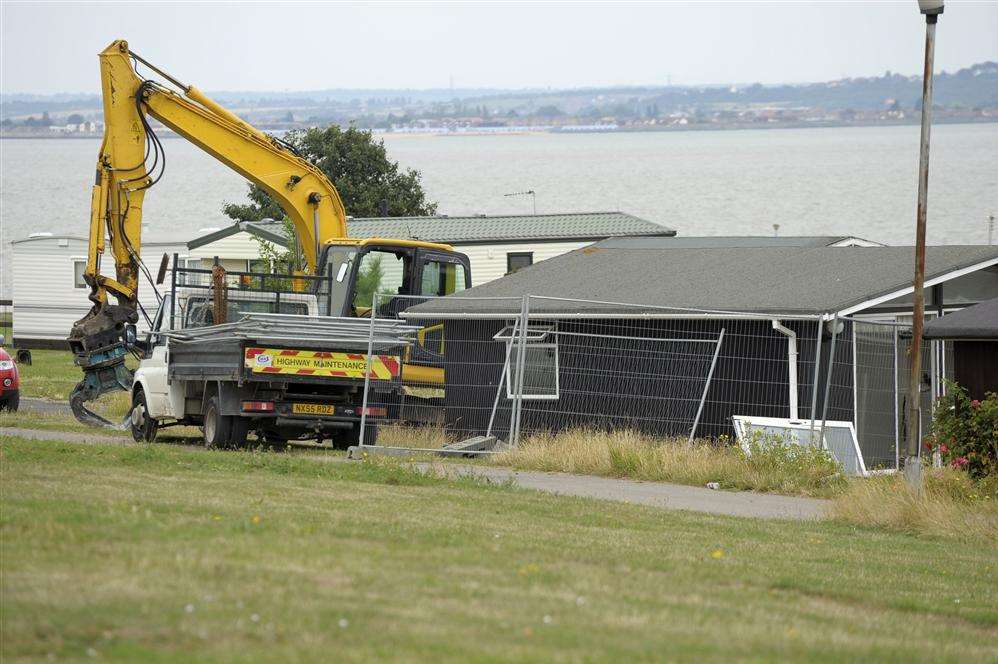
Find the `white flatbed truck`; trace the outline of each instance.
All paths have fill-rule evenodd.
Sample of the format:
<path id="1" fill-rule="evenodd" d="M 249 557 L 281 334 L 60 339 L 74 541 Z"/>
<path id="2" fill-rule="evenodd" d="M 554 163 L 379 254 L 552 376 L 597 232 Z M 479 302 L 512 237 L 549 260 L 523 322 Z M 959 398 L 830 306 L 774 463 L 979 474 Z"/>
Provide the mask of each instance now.
<path id="1" fill-rule="evenodd" d="M 376 442 L 378 421 L 388 415 L 385 408 L 369 407 L 363 442 L 359 439 L 365 375 L 370 367 L 368 383 L 373 392 L 398 392 L 401 388 L 402 357 L 407 344 L 404 326 L 397 322 L 380 323 L 376 335 L 368 319 L 319 316 L 316 296 L 309 294 L 282 294 L 275 303 L 274 294 L 247 293 L 243 298 L 236 289 L 228 293 L 228 319 L 236 322 L 211 325 L 211 302 L 204 294 L 175 288 L 162 303 L 143 349 L 145 354 L 134 374 L 129 425 L 135 440 L 152 441 L 161 427 L 179 425 L 202 426 L 206 445 L 214 447 L 242 446 L 252 430 L 267 444 L 283 444 L 290 440 L 313 439 L 341 448 Z"/>

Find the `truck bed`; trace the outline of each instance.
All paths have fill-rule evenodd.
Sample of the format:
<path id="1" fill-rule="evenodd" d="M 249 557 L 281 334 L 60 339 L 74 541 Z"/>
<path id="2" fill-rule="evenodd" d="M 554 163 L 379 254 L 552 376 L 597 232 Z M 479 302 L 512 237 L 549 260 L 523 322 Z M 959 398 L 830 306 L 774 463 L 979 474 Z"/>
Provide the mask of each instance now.
<path id="1" fill-rule="evenodd" d="M 281 314 L 250 314 L 237 322 L 167 333 L 170 340 L 169 378 L 235 381 L 239 383 L 252 380 L 336 383 L 341 382 L 355 383 L 364 373 L 338 376 L 328 371 L 313 374 L 249 369 L 246 365 L 247 357 L 257 352 L 277 350 L 284 354 L 301 353 L 310 356 L 350 356 L 353 361 L 365 361 L 369 346 L 374 356 L 391 356 L 399 359 L 417 327 L 405 325 L 397 321 L 376 321 L 373 328 L 369 319 L 301 316 Z"/>

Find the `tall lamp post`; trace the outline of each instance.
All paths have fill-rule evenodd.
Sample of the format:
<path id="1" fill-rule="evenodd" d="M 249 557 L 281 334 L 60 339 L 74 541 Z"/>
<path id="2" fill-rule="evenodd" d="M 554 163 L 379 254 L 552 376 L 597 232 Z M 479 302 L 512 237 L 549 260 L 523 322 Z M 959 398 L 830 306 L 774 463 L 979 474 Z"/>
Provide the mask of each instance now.
<path id="1" fill-rule="evenodd" d="M 920 396 L 922 336 L 924 320 L 924 285 L 926 218 L 930 132 L 932 104 L 933 67 L 936 23 L 944 8 L 944 0 L 918 0 L 919 10 L 926 18 L 925 60 L 924 65 L 920 149 L 916 221 L 914 292 L 913 297 L 912 343 L 910 354 L 910 374 L 906 424 L 906 450 L 905 477 L 910 487 L 920 494 L 923 486 L 922 469 L 920 457 Z"/>

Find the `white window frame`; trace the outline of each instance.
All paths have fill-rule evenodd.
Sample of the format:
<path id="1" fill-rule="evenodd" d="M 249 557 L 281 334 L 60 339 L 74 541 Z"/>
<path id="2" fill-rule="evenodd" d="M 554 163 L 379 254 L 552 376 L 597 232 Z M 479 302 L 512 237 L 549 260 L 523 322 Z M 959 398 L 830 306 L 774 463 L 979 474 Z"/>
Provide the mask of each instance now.
<path id="1" fill-rule="evenodd" d="M 529 326 L 528 329 L 528 339 L 523 350 L 527 351 L 531 349 L 550 348 L 554 349 L 554 375 L 555 379 L 554 394 L 522 394 L 522 400 L 560 400 L 560 363 L 558 346 L 557 342 L 540 343 L 529 341 Z M 520 349 L 518 341 L 512 341 L 513 347 L 508 349 L 505 375 L 506 391 L 507 399 L 515 399 L 516 395 L 511 385 L 512 370 L 510 365 L 515 361 L 515 355 L 512 351 Z M 524 366 L 526 367 L 526 360 Z"/>
<path id="2" fill-rule="evenodd" d="M 762 417 L 738 415 L 732 415 L 732 421 L 740 447 L 747 456 L 750 452 L 747 440 L 754 424 L 763 427 L 784 427 L 788 432 L 799 431 L 808 431 L 811 436 L 816 437 L 822 428 L 822 422 L 818 420 L 792 420 L 788 418 Z M 851 439 L 852 445 L 858 464 L 858 476 L 867 477 L 872 475 L 893 473 L 895 470 L 881 471 L 869 471 L 866 466 L 864 457 L 859 445 L 855 428 L 853 422 L 828 420 L 823 423 L 826 432 L 831 429 L 843 429 L 848 431 Z M 785 440 L 790 443 L 801 445 L 807 444 L 799 441 L 796 436 L 788 436 Z M 829 446 L 823 435 L 821 443 L 823 449 L 829 450 Z"/>
<path id="3" fill-rule="evenodd" d="M 552 325 L 542 325 L 528 324 L 527 328 L 526 341 L 528 344 L 533 343 L 544 342 L 549 334 L 556 333 L 556 326 Z M 519 338 L 515 329 L 519 325 L 507 325 L 497 332 L 493 337 L 494 341 L 518 342 Z"/>
<path id="4" fill-rule="evenodd" d="M 77 284 L 76 277 L 76 263 L 83 263 L 84 274 L 86 269 L 87 259 L 82 257 L 71 257 L 73 286 L 74 290 L 79 289 L 85 289 L 89 288 L 84 279 L 81 284 Z"/>

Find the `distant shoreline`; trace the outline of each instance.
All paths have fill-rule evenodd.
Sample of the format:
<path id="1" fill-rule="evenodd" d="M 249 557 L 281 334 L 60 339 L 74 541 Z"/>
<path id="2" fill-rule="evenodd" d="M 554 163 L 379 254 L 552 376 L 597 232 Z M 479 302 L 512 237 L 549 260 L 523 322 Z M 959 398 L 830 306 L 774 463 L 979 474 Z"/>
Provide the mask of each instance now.
<path id="1" fill-rule="evenodd" d="M 678 126 L 619 127 L 611 130 L 574 130 L 570 128 L 552 130 L 548 129 L 501 132 L 468 130 L 443 132 L 435 131 L 409 131 L 399 132 L 371 130 L 377 137 L 391 136 L 396 137 L 460 137 L 562 135 L 660 133 L 726 131 L 864 127 L 919 126 L 918 118 L 908 120 L 889 122 L 839 122 L 835 121 L 819 122 L 739 123 L 727 125 L 710 125 L 698 124 Z M 88 135 L 39 133 L 35 134 L 0 134 L 0 140 L 98 140 L 103 137 L 97 133 Z M 998 116 L 972 119 L 953 119 L 939 118 L 933 120 L 933 125 L 973 125 L 998 123 Z M 161 138 L 174 139 L 182 137 L 167 130 L 156 132 Z"/>

